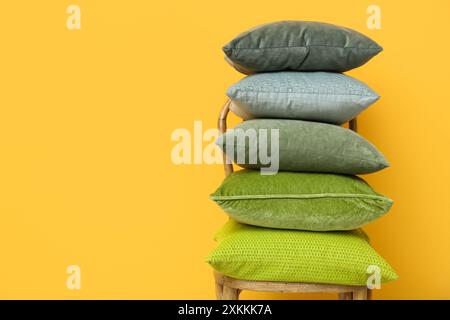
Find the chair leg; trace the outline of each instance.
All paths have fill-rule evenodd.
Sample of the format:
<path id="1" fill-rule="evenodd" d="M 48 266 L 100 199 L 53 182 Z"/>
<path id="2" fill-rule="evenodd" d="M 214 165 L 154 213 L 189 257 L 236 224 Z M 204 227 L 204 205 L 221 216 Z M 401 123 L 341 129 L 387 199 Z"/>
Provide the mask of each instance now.
<path id="1" fill-rule="evenodd" d="M 215 271 L 214 272 L 215 288 L 216 296 L 217 300 L 222 300 L 223 298 L 223 275 Z"/>
<path id="2" fill-rule="evenodd" d="M 352 300 L 353 298 L 352 292 L 346 292 L 342 293 L 339 293 L 339 300 Z"/>
<path id="3" fill-rule="evenodd" d="M 229 287 L 225 285 L 223 286 L 223 290 L 222 299 L 225 300 L 239 300 L 239 290 L 234 288 Z"/>
<path id="4" fill-rule="evenodd" d="M 368 292 L 367 288 L 364 287 L 364 288 L 354 290 L 352 296 L 353 294 L 353 300 L 367 300 L 368 298 Z"/>
<path id="5" fill-rule="evenodd" d="M 216 282 L 215 287 L 216 296 L 217 300 L 222 300 L 223 298 L 223 285 Z"/>

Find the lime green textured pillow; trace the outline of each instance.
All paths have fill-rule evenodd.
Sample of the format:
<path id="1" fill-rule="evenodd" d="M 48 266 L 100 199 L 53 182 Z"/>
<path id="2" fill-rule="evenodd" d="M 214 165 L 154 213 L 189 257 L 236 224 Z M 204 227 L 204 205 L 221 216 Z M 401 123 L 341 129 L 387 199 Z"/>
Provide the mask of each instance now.
<path id="1" fill-rule="evenodd" d="M 354 176 L 331 174 L 284 172 L 279 172 L 275 175 L 261 175 L 259 171 L 242 170 L 233 173 L 224 180 L 219 188 L 210 196 L 229 216 L 242 223 L 263 227 L 317 231 L 348 230 L 356 229 L 376 219 L 387 212 L 392 204 L 392 200 L 377 193 L 361 178 Z"/>
<path id="2" fill-rule="evenodd" d="M 319 283 L 350 285 L 366 285 L 369 274 L 367 272 L 368 266 L 377 266 L 380 270 L 381 282 L 386 282 L 398 279 L 397 275 L 390 265 L 381 257 L 375 251 L 368 242 L 368 238 L 363 231 L 359 230 L 338 232 L 315 232 L 271 229 L 249 226 L 231 220 L 216 234 L 216 239 L 219 243 L 218 247 L 210 253 L 206 260 L 214 269 L 225 275 L 243 280 L 296 282 Z"/>

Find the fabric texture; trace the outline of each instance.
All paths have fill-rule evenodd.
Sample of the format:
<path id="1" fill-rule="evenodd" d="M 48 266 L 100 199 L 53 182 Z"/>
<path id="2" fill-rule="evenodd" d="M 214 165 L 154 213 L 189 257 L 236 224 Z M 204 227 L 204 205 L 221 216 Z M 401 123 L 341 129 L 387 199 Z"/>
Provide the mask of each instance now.
<path id="1" fill-rule="evenodd" d="M 382 283 L 398 279 L 394 270 L 371 246 L 365 233 L 360 230 L 335 232 L 317 232 L 271 229 L 251 226 L 238 223 L 231 219 L 217 234 L 218 247 L 209 254 L 206 260 L 214 269 L 227 276 L 243 280 L 298 282 L 351 285 L 366 285 L 369 274 L 367 272 L 369 266 L 380 267 Z"/>
<path id="2" fill-rule="evenodd" d="M 238 71 L 247 70 L 257 72 L 280 71 L 284 70 L 305 71 L 329 71 L 344 72 L 360 66 L 382 51 L 381 47 L 375 42 L 366 36 L 356 31 L 346 28 L 325 23 L 302 21 L 281 21 L 260 26 L 243 33 L 224 46 L 223 50 L 227 57 L 235 64 Z"/>
<path id="3" fill-rule="evenodd" d="M 280 172 L 275 175 L 261 175 L 259 171 L 244 170 L 233 173 L 225 179 L 217 190 L 209 197 L 214 201 L 231 217 L 239 222 L 262 227 L 319 231 L 348 230 L 356 229 L 374 220 L 387 212 L 393 204 L 391 200 L 377 193 L 361 178 L 353 176 L 331 174 Z"/>
<path id="4" fill-rule="evenodd" d="M 246 119 L 257 118 L 281 118 L 306 120 L 338 124 L 342 124 L 352 119 L 379 99 L 379 95 L 363 83 L 349 76 L 337 73 L 321 72 L 277 72 L 273 73 L 262 73 L 249 76 L 228 88 L 227 95 L 233 102 L 231 109 L 234 113 Z"/>
<path id="5" fill-rule="evenodd" d="M 267 161 L 261 158 L 261 154 L 269 150 L 267 154 L 278 150 L 278 166 L 280 171 L 323 172 L 346 174 L 363 174 L 376 172 L 390 165 L 384 157 L 372 144 L 356 133 L 348 129 L 334 125 L 297 120 L 255 119 L 243 122 L 219 137 L 215 143 L 226 152 L 228 158 L 232 160 L 240 166 L 249 169 L 257 169 L 268 167 Z M 278 132 L 278 137 L 277 141 L 271 141 L 273 135 Z"/>

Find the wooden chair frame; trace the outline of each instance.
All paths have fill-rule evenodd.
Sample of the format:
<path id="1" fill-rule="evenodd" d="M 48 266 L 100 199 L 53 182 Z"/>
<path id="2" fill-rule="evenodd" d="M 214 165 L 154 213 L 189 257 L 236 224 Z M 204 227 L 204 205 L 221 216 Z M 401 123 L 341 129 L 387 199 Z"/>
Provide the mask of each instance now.
<path id="1" fill-rule="evenodd" d="M 312 283 L 300 283 L 260 281 L 256 281 L 240 280 L 229 277 L 214 271 L 216 294 L 218 300 L 238 300 L 240 292 L 243 290 L 271 292 L 306 293 L 338 293 L 339 300 L 366 300 L 371 299 L 371 291 L 365 286 L 354 286 Z M 218 121 L 218 128 L 220 133 L 225 133 L 227 129 L 227 117 L 229 113 L 231 101 L 227 100 L 220 113 Z M 223 153 L 225 176 L 230 175 L 233 171 L 233 165 Z M 349 122 L 349 128 L 356 132 L 357 130 L 357 119 L 355 118 Z"/>

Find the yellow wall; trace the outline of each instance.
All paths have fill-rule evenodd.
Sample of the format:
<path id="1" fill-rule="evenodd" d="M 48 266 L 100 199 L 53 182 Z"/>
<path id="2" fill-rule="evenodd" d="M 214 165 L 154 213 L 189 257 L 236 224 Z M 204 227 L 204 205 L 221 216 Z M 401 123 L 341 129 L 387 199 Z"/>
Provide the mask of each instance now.
<path id="1" fill-rule="evenodd" d="M 450 2 L 446 0 L 415 1 L 361 0 L 193 1 L 171 0 L 113 1 L 100 0 L 16 1 L 0 5 L 0 225 L 0 298 L 134 298 L 193 299 L 214 297 L 211 270 L 203 259 L 214 246 L 211 235 L 228 219 L 208 197 L 224 177 L 220 165 L 174 165 L 169 155 L 174 144 L 169 138 L 175 128 L 192 129 L 194 120 L 202 120 L 205 128 L 213 128 L 227 87 L 242 77 L 224 62 L 221 46 L 242 31 L 259 24 L 277 20 L 318 20 L 351 27 L 372 37 L 386 48 L 384 52 L 366 65 L 349 73 L 370 84 L 383 98 L 360 117 L 360 133 L 377 145 L 390 161 L 393 167 L 366 178 L 378 190 L 396 201 L 391 213 L 366 227 L 375 247 L 398 271 L 401 279 L 374 293 L 376 298 L 450 298 L 450 151 L 449 60 Z M 82 290 L 68 290 L 66 286 L 66 266 L 80 265 L 82 274 Z M 366 9 L 373 2 L 382 8 L 382 30 L 368 30 Z M 71 3 L 81 7 L 81 30 L 68 30 L 66 8 Z M 244 293 L 242 298 L 335 298 L 328 295 L 305 296 Z"/>

